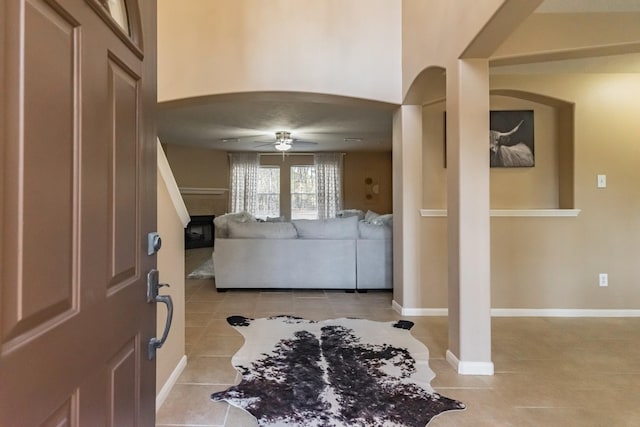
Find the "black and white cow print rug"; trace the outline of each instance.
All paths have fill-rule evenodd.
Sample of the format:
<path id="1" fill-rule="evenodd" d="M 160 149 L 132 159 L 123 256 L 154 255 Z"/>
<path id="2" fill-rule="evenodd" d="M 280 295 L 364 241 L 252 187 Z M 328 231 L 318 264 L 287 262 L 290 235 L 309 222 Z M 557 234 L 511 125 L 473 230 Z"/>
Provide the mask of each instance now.
<path id="1" fill-rule="evenodd" d="M 313 321 L 287 316 L 253 319 L 233 315 L 227 319 L 245 338 L 244 346 L 234 355 L 232 362 L 242 375 L 241 383 L 211 396 L 214 401 L 224 400 L 247 411 L 257 418 L 259 426 L 286 426 L 325 427 L 354 426 L 363 427 L 396 426 L 425 426 L 432 418 L 445 411 L 464 409 L 464 404 L 435 393 L 429 383 L 436 376 L 428 365 L 428 349 L 408 332 L 414 323 L 409 321 L 379 322 L 360 319 L 340 319 L 321 321 Z"/>

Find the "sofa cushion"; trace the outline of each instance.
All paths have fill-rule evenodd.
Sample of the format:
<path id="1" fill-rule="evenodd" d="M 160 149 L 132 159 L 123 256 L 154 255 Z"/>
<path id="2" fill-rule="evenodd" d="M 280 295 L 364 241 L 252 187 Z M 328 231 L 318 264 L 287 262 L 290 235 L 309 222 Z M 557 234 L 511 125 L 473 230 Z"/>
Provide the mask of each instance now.
<path id="1" fill-rule="evenodd" d="M 358 220 L 357 215 L 345 218 L 335 218 L 319 220 L 294 220 L 292 222 L 296 229 L 299 238 L 308 239 L 357 239 L 359 234 L 358 231 Z"/>
<path id="2" fill-rule="evenodd" d="M 295 227 L 289 222 L 252 222 L 242 223 L 234 221 L 229 221 L 228 224 L 229 238 L 262 239 L 293 239 L 297 238 L 297 233 Z"/>
<path id="3" fill-rule="evenodd" d="M 215 234 L 216 238 L 225 238 L 229 237 L 228 224 L 231 221 L 244 223 L 245 222 L 257 222 L 257 220 L 254 216 L 247 212 L 240 212 L 238 213 L 230 213 L 215 217 L 214 222 L 215 230 Z"/>
<path id="4" fill-rule="evenodd" d="M 359 227 L 359 234 L 361 239 L 392 239 L 392 228 L 386 224 L 382 224 L 378 225 L 369 223 L 365 221 L 360 221 L 358 225 Z"/>

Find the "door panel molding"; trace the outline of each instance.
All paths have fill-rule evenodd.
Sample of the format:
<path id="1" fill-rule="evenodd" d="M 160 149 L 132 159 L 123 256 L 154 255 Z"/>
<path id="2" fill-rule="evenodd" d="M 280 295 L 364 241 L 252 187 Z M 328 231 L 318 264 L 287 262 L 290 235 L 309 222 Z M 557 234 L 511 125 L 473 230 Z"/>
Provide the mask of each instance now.
<path id="1" fill-rule="evenodd" d="M 107 426 L 115 427 L 138 426 L 136 414 L 138 413 L 138 399 L 140 388 L 138 379 L 140 374 L 139 369 L 139 346 L 140 337 L 137 335 L 127 342 L 110 360 L 107 365 L 107 382 L 108 386 L 107 395 Z"/>
<path id="2" fill-rule="evenodd" d="M 78 399 L 78 389 L 42 424 L 42 427 L 79 427 L 78 418 L 78 407 L 77 403 Z"/>
<path id="3" fill-rule="evenodd" d="M 4 280 L 16 285 L 4 289 L 1 301 L 3 353 L 9 352 L 61 323 L 79 311 L 79 279 L 77 258 L 79 237 L 79 202 L 78 198 L 79 174 L 78 160 L 80 117 L 79 96 L 80 90 L 79 67 L 81 45 L 78 23 L 58 5 L 54 9 L 47 1 L 31 0 L 25 4 L 22 20 L 19 24 L 21 35 L 19 45 L 13 47 L 22 52 L 18 66 L 24 70 L 23 74 L 11 73 L 8 86 L 17 88 L 15 102 L 17 119 L 7 123 L 9 134 L 15 136 L 7 140 L 5 183 L 4 249 L 7 262 L 3 270 Z M 39 279 L 44 271 L 48 273 L 47 287 L 41 286 Z M 49 78 L 45 80 L 40 77 L 43 69 L 49 71 Z M 42 44 L 49 46 L 45 53 L 41 50 Z M 41 126 L 45 117 L 47 126 Z M 55 245 L 55 253 L 50 252 Z"/>
<path id="4" fill-rule="evenodd" d="M 138 250 L 140 246 L 140 200 L 138 192 L 140 159 L 137 148 L 139 143 L 140 78 L 112 53 L 108 53 L 108 76 L 109 86 L 108 93 L 111 115 L 108 119 L 111 132 L 110 143 L 111 166 L 109 173 L 109 206 L 110 266 L 109 295 L 136 281 L 140 276 L 138 261 Z"/>

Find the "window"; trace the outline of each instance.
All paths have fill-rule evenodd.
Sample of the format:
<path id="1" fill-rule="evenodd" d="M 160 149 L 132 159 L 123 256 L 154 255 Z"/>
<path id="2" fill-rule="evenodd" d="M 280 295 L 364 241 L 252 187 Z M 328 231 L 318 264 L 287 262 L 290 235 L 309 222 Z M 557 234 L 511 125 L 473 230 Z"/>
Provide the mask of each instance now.
<path id="1" fill-rule="evenodd" d="M 318 219 L 318 210 L 316 188 L 316 170 L 314 166 L 291 166 L 290 172 L 291 174 L 291 219 Z"/>
<path id="2" fill-rule="evenodd" d="M 110 15 L 121 28 L 125 30 L 128 35 L 131 35 L 127 13 L 127 9 L 125 0 L 100 0 L 100 4 L 108 11 Z"/>
<path id="3" fill-rule="evenodd" d="M 261 166 L 258 170 L 257 199 L 257 208 L 255 216 L 262 219 L 269 217 L 280 217 L 280 170 L 278 167 L 266 166 Z"/>

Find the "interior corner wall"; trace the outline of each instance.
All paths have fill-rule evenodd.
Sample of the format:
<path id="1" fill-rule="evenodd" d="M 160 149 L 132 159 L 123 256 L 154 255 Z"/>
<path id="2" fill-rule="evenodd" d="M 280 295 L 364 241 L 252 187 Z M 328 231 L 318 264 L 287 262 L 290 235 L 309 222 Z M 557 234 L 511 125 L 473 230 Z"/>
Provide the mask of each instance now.
<path id="1" fill-rule="evenodd" d="M 392 152 L 348 152 L 344 158 L 344 209 L 359 209 L 365 212 L 369 210 L 382 214 L 392 212 L 392 191 L 393 187 L 392 176 Z M 377 185 L 379 190 L 377 194 L 372 191 L 372 186 Z M 366 178 L 372 179 L 372 185 L 365 183 Z M 367 199 L 367 195 L 372 196 Z"/>
<path id="2" fill-rule="evenodd" d="M 557 196 L 558 188 L 556 184 L 566 162 L 573 162 L 573 205 L 582 212 L 576 217 L 492 217 L 491 225 L 492 308 L 634 309 L 640 297 L 637 279 L 640 275 L 640 265 L 637 261 L 640 249 L 640 172 L 637 163 L 640 156 L 640 127 L 636 124 L 640 111 L 640 74 L 562 74 L 494 75 L 491 79 L 491 89 L 515 89 L 561 99 L 575 103 L 573 115 L 564 110 L 555 115 L 543 108 L 543 114 L 536 114 L 536 148 L 548 143 L 542 137 L 552 138 L 558 125 L 571 132 L 557 133 L 555 144 L 562 143 L 559 139 L 574 136 L 572 157 L 563 159 L 560 152 L 539 157 L 536 149 L 536 166 L 530 170 L 510 169 L 492 170 L 492 208 L 543 208 Z M 446 221 L 441 218 L 424 217 L 422 221 L 423 258 L 422 276 L 431 278 L 421 307 L 446 307 Z M 518 186 L 523 195 L 507 194 L 514 189 L 503 189 L 498 193 L 502 199 L 496 199 L 495 187 L 514 184 L 531 174 L 529 181 Z M 495 104 L 492 97 L 492 104 L 512 108 L 540 108 L 534 102 L 498 100 L 507 104 Z M 435 188 L 425 191 L 425 199 L 432 202 L 424 208 L 443 208 L 442 200 L 428 196 L 429 191 L 445 191 Z M 435 157 L 424 159 L 445 174 L 440 155 L 436 152 Z M 598 273 L 609 273 L 609 287 L 598 287 Z M 596 189 L 597 174 L 607 174 L 607 188 Z M 559 173 L 537 173 L 557 160 Z M 573 117 L 573 123 L 560 123 Z M 425 135 L 425 145 L 429 144 L 429 135 Z"/>
<path id="3" fill-rule="evenodd" d="M 227 189 L 229 184 L 229 166 L 228 155 L 226 151 L 213 150 L 176 144 L 166 144 L 166 155 L 179 187 L 210 188 L 220 188 Z M 190 215 L 214 215 L 219 216 L 228 212 L 228 190 L 221 195 L 184 195 L 183 199 Z"/>
<path id="4" fill-rule="evenodd" d="M 447 204 L 446 201 L 446 151 L 445 102 L 443 101 L 438 103 L 427 106 L 423 108 L 423 169 L 422 178 L 423 182 L 422 209 L 446 209 Z"/>
<path id="5" fill-rule="evenodd" d="M 162 239 L 162 247 L 157 256 L 157 262 L 161 283 L 167 283 L 172 285 L 168 288 L 163 288 L 161 293 L 170 295 L 174 305 L 174 313 L 172 326 L 166 342 L 158 353 L 156 367 L 156 397 L 185 355 L 185 281 L 184 258 L 184 227 L 175 209 L 166 186 L 162 177 L 158 173 L 157 182 L 157 229 Z M 164 328 L 167 311 L 164 305 L 158 303 L 157 318 L 157 336 L 161 336 Z"/>

